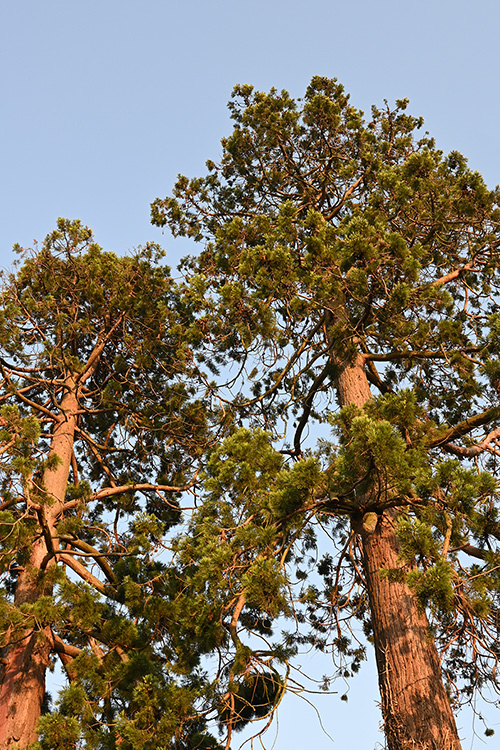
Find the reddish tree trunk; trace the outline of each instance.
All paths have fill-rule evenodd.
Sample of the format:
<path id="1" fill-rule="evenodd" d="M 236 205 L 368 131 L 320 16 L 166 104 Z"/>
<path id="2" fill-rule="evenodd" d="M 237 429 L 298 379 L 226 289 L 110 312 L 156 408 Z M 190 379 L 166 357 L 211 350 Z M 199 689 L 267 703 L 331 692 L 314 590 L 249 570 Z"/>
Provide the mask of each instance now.
<path id="1" fill-rule="evenodd" d="M 440 662 L 425 613 L 419 606 L 411 591 L 404 582 L 390 580 L 380 574 L 381 568 L 396 569 L 402 565 L 398 560 L 399 547 L 394 530 L 395 512 L 387 511 L 381 515 L 374 531 L 360 529 L 363 542 L 363 566 L 369 597 L 382 709 L 388 750 L 461 750 L 454 717 L 442 680 Z"/>
<path id="2" fill-rule="evenodd" d="M 38 738 L 36 730 L 45 691 L 45 675 L 53 647 L 50 628 L 31 628 L 23 633 L 12 633 L 11 641 L 3 650 L 3 665 L 0 676 L 0 750 L 7 750 L 15 745 L 23 749 Z M 54 561 L 54 551 L 57 547 L 57 542 L 54 538 L 55 524 L 62 513 L 73 447 L 78 402 L 76 398 L 74 381 L 68 378 L 66 395 L 62 399 L 59 416 L 53 431 L 49 456 L 57 455 L 59 460 L 57 466 L 44 472 L 43 481 L 46 500 L 37 510 L 39 521 L 39 535 L 34 543 L 29 562 L 20 573 L 17 580 L 14 601 L 15 607 L 34 602 L 40 596 L 50 594 L 52 590 L 39 577 L 43 570 Z"/>
<path id="3" fill-rule="evenodd" d="M 426 616 L 408 586 L 403 582 L 391 581 L 379 573 L 383 569 L 394 569 L 402 566 L 398 559 L 399 545 L 394 529 L 395 511 L 386 511 L 379 515 L 375 528 L 360 521 L 353 523 L 356 532 L 361 535 L 363 550 L 363 568 L 368 591 L 384 724 L 388 750 L 460 750 L 461 746 L 455 721 L 443 683 L 439 658 Z M 372 398 L 361 355 L 356 362 L 348 364 L 336 360 L 337 384 L 340 406 L 354 404 L 361 407 Z"/>
<path id="4" fill-rule="evenodd" d="M 2 671 L 0 686 L 0 749 L 5 750 L 13 746 L 25 747 L 37 739 L 36 725 L 40 715 L 45 689 L 45 677 L 46 669 L 49 664 L 52 647 L 50 629 L 46 628 L 42 630 L 29 629 L 22 634 L 16 633 L 10 645 L 3 649 L 5 661 Z M 38 564 L 38 571 L 46 554 L 45 541 L 41 537 L 35 544 L 30 560 L 30 570 L 23 570 L 18 578 L 15 602 L 16 606 L 35 600 L 39 593 L 33 573 Z"/>

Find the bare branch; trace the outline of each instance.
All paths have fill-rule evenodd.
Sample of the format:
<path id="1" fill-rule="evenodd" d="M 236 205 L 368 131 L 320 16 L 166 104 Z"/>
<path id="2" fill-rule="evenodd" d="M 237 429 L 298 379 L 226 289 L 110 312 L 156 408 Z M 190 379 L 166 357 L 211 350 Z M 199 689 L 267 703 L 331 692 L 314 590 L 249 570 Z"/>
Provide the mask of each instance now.
<path id="1" fill-rule="evenodd" d="M 295 433 L 294 440 L 294 456 L 301 456 L 301 441 L 302 433 L 308 421 L 312 408 L 315 395 L 327 377 L 331 369 L 330 361 L 327 364 L 315 379 L 304 402 L 304 408 Z"/>
<path id="2" fill-rule="evenodd" d="M 86 568 L 72 556 L 70 551 L 62 550 L 58 550 L 56 554 L 57 559 L 70 567 L 80 578 L 88 583 L 95 588 L 102 594 L 110 598 L 114 598 L 114 592 L 111 586 L 104 583 L 97 578 Z"/>
<path id="3" fill-rule="evenodd" d="M 453 440 L 462 437 L 476 429 L 493 421 L 500 417 L 500 405 L 486 410 L 455 425 L 439 435 L 429 440 L 428 447 L 443 447 L 448 444 Z"/>
<path id="4" fill-rule="evenodd" d="M 486 557 L 485 551 L 481 549 L 470 544 L 465 544 L 458 547 L 451 549 L 450 552 L 463 552 L 472 557 L 485 561 Z"/>
<path id="5" fill-rule="evenodd" d="M 199 471 L 198 470 L 192 480 L 187 485 L 181 486 L 160 485 L 149 483 L 139 483 L 105 488 L 98 491 L 92 495 L 91 499 L 94 500 L 101 499 L 128 492 L 139 491 L 177 492 L 184 492 L 192 488 L 196 482 Z"/>
<path id="6" fill-rule="evenodd" d="M 500 427 L 491 432 L 479 443 L 473 446 L 465 447 L 451 443 L 441 446 L 444 450 L 455 455 L 468 458 L 475 457 L 479 455 L 488 449 L 489 444 L 500 436 Z"/>

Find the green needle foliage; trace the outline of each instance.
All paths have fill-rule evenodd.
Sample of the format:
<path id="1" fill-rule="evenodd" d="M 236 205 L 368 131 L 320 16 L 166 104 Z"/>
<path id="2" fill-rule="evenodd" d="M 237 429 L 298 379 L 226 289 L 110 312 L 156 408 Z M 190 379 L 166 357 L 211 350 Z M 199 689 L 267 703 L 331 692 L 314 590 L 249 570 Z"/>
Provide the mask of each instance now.
<path id="1" fill-rule="evenodd" d="M 500 425 L 500 227 L 499 190 L 490 191 L 458 152 L 445 156 L 421 129 L 422 120 L 407 114 L 407 100 L 373 109 L 368 123 L 336 80 L 315 77 L 302 100 L 293 100 L 286 91 L 257 92 L 250 86 L 236 86 L 229 107 L 235 130 L 223 141 L 220 163 L 209 162 L 202 178 L 180 177 L 171 196 L 152 203 L 152 222 L 204 244 L 201 254 L 184 262 L 186 304 L 192 311 L 201 337 L 196 359 L 214 372 L 213 392 L 223 404 L 226 424 L 266 430 L 275 442 L 274 455 L 258 431 L 250 458 L 248 431 L 236 431 L 224 451 L 213 453 L 205 486 L 206 501 L 182 550 L 194 566 L 195 585 L 230 623 L 236 643 L 253 618 L 255 632 L 293 611 L 302 632 L 286 644 L 305 638 L 358 666 L 359 654 L 350 636 L 350 618 L 360 618 L 376 649 L 388 748 L 460 748 L 447 696 L 455 708 L 488 686 L 498 693 L 500 525 L 497 490 Z M 314 534 L 321 527 L 332 537 L 331 548 L 315 568 L 297 549 L 298 539 L 316 556 Z M 290 593 L 292 557 L 305 584 L 299 597 Z M 397 677 L 400 648 L 414 677 Z M 295 477 L 281 491 L 278 469 Z M 317 446 L 312 439 L 319 424 L 329 425 L 330 435 L 323 429 Z M 423 694 L 410 694 L 415 682 L 421 681 Z M 307 492 L 301 492 L 301 471 L 307 475 Z M 436 694 L 436 707 L 414 709 L 427 703 Z M 404 622 L 406 602 L 413 614 Z M 409 696 L 394 704 L 394 694 Z M 216 544 L 223 528 L 225 544 Z"/>
<path id="2" fill-rule="evenodd" d="M 215 748 L 217 743 L 206 733 L 203 712 L 209 703 L 207 682 L 199 664 L 200 647 L 177 649 L 184 624 L 176 608 L 168 542 L 170 529 L 182 519 L 181 496 L 193 483 L 206 447 L 214 437 L 202 402 L 203 388 L 192 359 L 189 321 L 157 246 L 149 245 L 128 258 L 104 252 L 81 223 L 61 220 L 39 249 L 23 252 L 23 263 L 2 282 L 0 323 L 0 422 L 2 499 L 0 506 L 0 635 L 2 647 L 0 747 L 67 748 Z M 46 668 L 60 658 L 69 682 L 51 713 L 43 697 Z"/>

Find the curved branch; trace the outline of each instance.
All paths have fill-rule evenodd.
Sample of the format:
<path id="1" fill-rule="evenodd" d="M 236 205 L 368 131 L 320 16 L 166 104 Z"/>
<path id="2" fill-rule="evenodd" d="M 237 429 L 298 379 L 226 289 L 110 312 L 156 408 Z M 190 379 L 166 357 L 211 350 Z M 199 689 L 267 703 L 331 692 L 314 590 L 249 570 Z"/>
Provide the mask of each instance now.
<path id="1" fill-rule="evenodd" d="M 488 449 L 489 444 L 500 436 L 500 427 L 491 432 L 479 443 L 473 446 L 466 447 L 457 445 L 452 443 L 448 443 L 442 446 L 443 450 L 461 457 L 471 458 L 479 455 Z"/>
<path id="2" fill-rule="evenodd" d="M 331 371 L 331 364 L 329 361 L 321 372 L 317 375 L 305 400 L 303 412 L 299 421 L 294 438 L 294 455 L 298 457 L 301 455 L 301 437 L 310 415 L 312 408 L 314 397 L 328 375 Z"/>
<path id="3" fill-rule="evenodd" d="M 78 648 L 70 644 L 65 643 L 57 634 L 52 631 L 52 635 L 55 653 L 57 653 L 64 667 L 69 681 L 71 682 L 77 679 L 77 673 L 74 666 L 72 664 L 73 660 L 83 652 Z"/>
<path id="4" fill-rule="evenodd" d="M 91 585 L 104 596 L 114 599 L 115 597 L 115 593 L 113 589 L 109 584 L 105 584 L 96 577 L 86 568 L 79 562 L 73 558 L 70 551 L 58 550 L 56 554 L 57 559 L 67 565 L 83 580 Z"/>
<path id="5" fill-rule="evenodd" d="M 455 425 L 439 435 L 429 440 L 428 447 L 443 447 L 453 440 L 462 437 L 477 428 L 486 425 L 500 417 L 500 406 L 495 406 L 488 409 Z"/>
<path id="6" fill-rule="evenodd" d="M 116 577 L 112 568 L 108 562 L 106 553 L 100 552 L 89 544 L 78 539 L 75 539 L 68 535 L 63 535 L 59 537 L 59 539 L 66 542 L 88 554 L 94 559 L 108 579 L 110 583 L 114 584 L 118 583 Z"/>

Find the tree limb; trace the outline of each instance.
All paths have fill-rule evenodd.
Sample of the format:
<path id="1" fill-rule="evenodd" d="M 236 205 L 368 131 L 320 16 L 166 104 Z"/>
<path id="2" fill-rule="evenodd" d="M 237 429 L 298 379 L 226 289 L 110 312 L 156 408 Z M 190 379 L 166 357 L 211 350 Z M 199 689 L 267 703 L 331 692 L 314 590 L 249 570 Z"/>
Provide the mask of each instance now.
<path id="1" fill-rule="evenodd" d="M 115 593 L 112 587 L 106 584 L 101 581 L 79 562 L 73 558 L 70 551 L 62 550 L 58 550 L 56 554 L 57 559 L 70 567 L 80 578 L 88 583 L 105 596 L 114 599 L 115 597 Z"/>
<path id="2" fill-rule="evenodd" d="M 76 539 L 68 535 L 59 536 L 60 540 L 68 542 L 75 547 L 90 555 L 99 566 L 111 584 L 117 584 L 117 579 L 111 566 L 108 562 L 106 553 L 100 552 L 93 547 L 82 540 Z"/>
<path id="3" fill-rule="evenodd" d="M 454 439 L 462 437 L 477 428 L 487 424 L 500 417 L 500 405 L 486 410 L 478 414 L 459 423 L 433 438 L 431 437 L 428 443 L 428 447 L 442 447 Z"/>
<path id="4" fill-rule="evenodd" d="M 473 446 L 466 447 L 457 445 L 452 443 L 448 443 L 442 446 L 443 450 L 458 456 L 470 458 L 478 456 L 486 450 L 491 442 L 500 436 L 500 427 L 491 432 L 479 443 Z"/>
<path id="5" fill-rule="evenodd" d="M 301 455 L 301 439 L 302 433 L 306 425 L 311 412 L 314 398 L 315 395 L 325 380 L 331 370 L 331 364 L 329 361 L 321 372 L 317 375 L 305 400 L 303 412 L 299 421 L 294 438 L 294 455 L 298 457 Z"/>
<path id="6" fill-rule="evenodd" d="M 446 359 L 450 356 L 458 354 L 462 354 L 473 353 L 481 351 L 481 347 L 465 347 L 461 349 L 445 350 L 434 351 L 436 350 L 422 350 L 400 351 L 391 352 L 383 354 L 381 353 L 367 353 L 361 355 L 365 362 L 376 361 L 383 362 L 388 361 L 412 359 Z"/>

